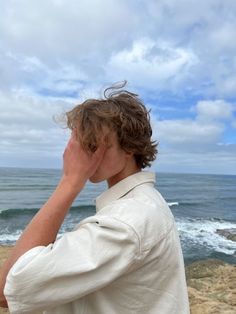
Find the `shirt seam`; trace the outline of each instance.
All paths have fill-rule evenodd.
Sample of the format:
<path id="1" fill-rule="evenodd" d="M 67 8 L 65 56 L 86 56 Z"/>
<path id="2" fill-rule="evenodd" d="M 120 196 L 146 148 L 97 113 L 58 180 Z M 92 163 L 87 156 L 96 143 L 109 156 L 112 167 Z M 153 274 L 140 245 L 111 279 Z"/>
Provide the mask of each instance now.
<path id="1" fill-rule="evenodd" d="M 122 220 L 116 217 L 113 217 L 111 218 L 122 223 L 128 226 L 135 234 L 138 239 L 138 246 L 139 256 L 141 256 L 141 238 L 140 236 L 133 226 L 132 226 L 126 222 L 125 222 Z"/>
<path id="2" fill-rule="evenodd" d="M 155 245 L 156 245 L 160 242 L 170 233 L 173 228 L 175 223 L 173 219 L 172 222 L 172 223 L 168 230 L 162 235 L 156 243 Z M 143 250 L 144 253 L 150 250 L 152 247 L 149 247 Z"/>

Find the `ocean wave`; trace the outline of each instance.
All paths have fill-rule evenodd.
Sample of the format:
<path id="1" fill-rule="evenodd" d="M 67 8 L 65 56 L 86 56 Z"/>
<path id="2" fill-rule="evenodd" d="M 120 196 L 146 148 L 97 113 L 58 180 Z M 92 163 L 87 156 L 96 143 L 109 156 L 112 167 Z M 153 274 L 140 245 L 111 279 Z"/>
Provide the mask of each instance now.
<path id="1" fill-rule="evenodd" d="M 5 217 L 6 219 L 6 217 L 19 215 L 35 213 L 40 209 L 38 208 L 23 208 L 25 209 L 19 208 L 21 209 L 14 208 L 10 208 L 8 209 L 0 209 L 0 217 Z"/>
<path id="2" fill-rule="evenodd" d="M 40 208 L 39 207 L 37 208 L 14 208 L 0 209 L 0 218 L 11 218 L 17 216 L 27 215 L 31 216 L 35 214 L 39 211 Z M 87 205 L 83 204 L 83 205 L 72 206 L 70 209 L 70 212 L 74 212 L 78 211 L 82 212 L 95 211 L 95 206 L 93 205 Z M 177 202 L 168 202 L 168 207 L 177 206 L 180 204 Z"/>
<path id="3" fill-rule="evenodd" d="M 235 223 L 218 218 L 211 218 L 207 219 L 199 218 L 180 218 L 176 217 L 175 219 L 180 236 L 182 246 L 184 251 L 195 250 L 199 250 L 203 249 L 210 252 L 212 251 L 226 254 L 232 256 L 236 256 L 236 242 L 228 239 L 216 233 L 216 229 L 225 229 L 236 228 L 236 223 Z M 18 230 L 11 232 L 7 226 L 1 229 L 0 236 L 0 244 L 13 244 L 19 237 L 22 231 L 23 230 Z M 63 228 L 62 227 L 58 236 L 60 236 L 67 230 L 71 230 L 73 226 L 73 219 L 67 221 Z M 84 210 L 88 211 L 88 207 L 92 211 L 94 211 L 94 207 L 90 205 L 72 206 L 72 211 Z M 21 215 L 21 210 L 14 209 L 16 210 L 12 210 L 12 214 L 16 213 Z M 36 209 L 28 209 L 32 212 Z M 7 211 L 0 214 L 7 214 Z"/>
<path id="4" fill-rule="evenodd" d="M 180 205 L 179 204 L 179 202 L 169 202 L 167 203 L 169 207 L 176 206 Z"/>
<path id="5" fill-rule="evenodd" d="M 20 236 L 22 232 L 22 230 L 16 230 L 15 232 L 11 233 L 9 233 L 7 232 L 0 235 L 0 244 L 6 245 L 7 244 L 12 244 L 16 242 Z"/>
<path id="6" fill-rule="evenodd" d="M 190 218 L 176 218 L 177 225 L 182 242 L 186 245 L 196 244 L 212 250 L 229 255 L 236 255 L 236 242 L 229 240 L 218 234 L 216 232 L 217 229 L 221 229 L 236 228 L 236 224 L 222 219 L 216 218 L 205 219 L 197 218 L 198 219 Z"/>
<path id="7" fill-rule="evenodd" d="M 30 216 L 36 214 L 39 210 L 39 208 L 10 208 L 6 209 L 0 209 L 0 218 L 10 218 L 15 216 L 30 215 Z M 95 206 L 91 205 L 78 205 L 76 206 L 72 206 L 70 209 L 71 212 L 78 211 L 82 212 L 85 211 L 94 210 L 95 208 Z"/>

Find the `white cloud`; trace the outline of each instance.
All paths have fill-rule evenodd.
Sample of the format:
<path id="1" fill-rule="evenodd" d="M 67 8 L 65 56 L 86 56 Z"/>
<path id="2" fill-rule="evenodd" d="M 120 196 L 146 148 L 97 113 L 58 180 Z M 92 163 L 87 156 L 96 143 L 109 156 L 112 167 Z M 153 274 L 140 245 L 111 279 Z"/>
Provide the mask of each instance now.
<path id="1" fill-rule="evenodd" d="M 197 58 L 192 51 L 185 49 L 172 46 L 170 43 L 159 41 L 161 42 L 156 42 L 148 38 L 143 38 L 133 42 L 132 47 L 117 52 L 111 56 L 107 69 L 107 76 L 113 79 L 116 77 L 121 77 L 126 78 L 135 85 L 144 88 L 152 90 L 161 90 L 170 89 L 173 84 L 176 88 L 179 82 L 185 81 L 191 68 L 198 62 Z"/>
<path id="2" fill-rule="evenodd" d="M 236 151 L 236 147 L 234 147 L 234 151 L 230 152 L 222 152 L 218 151 L 210 152 L 206 152 L 203 154 L 199 154 L 188 152 L 169 151 L 165 151 L 165 153 L 162 151 L 159 153 L 154 165 L 154 169 L 158 171 L 167 172 L 200 173 L 227 174 L 232 175 L 236 175 L 236 157 L 235 159 Z"/>
<path id="3" fill-rule="evenodd" d="M 66 62 L 57 62 L 57 64 L 53 66 L 49 66 L 45 64 L 39 59 L 36 57 L 32 57 L 22 56 L 11 53 L 3 54 L 0 60 L 0 67 L 2 70 L 2 77 L 0 81 L 0 86 L 5 90 L 14 89 L 27 89 L 29 93 L 33 91 L 42 94 L 57 95 L 61 97 L 69 95 L 77 96 L 82 84 L 81 82 L 86 82 L 88 78 L 85 73 L 81 70 L 79 66 L 75 66 Z M 2 87 L 1 82 L 3 82 Z"/>
<path id="4" fill-rule="evenodd" d="M 186 164 L 192 167 L 193 152 L 197 154 L 199 160 L 206 165 L 220 167 L 217 158 L 233 168 L 235 155 L 235 108 L 234 101 L 236 93 L 236 40 L 236 2 L 232 0 L 225 1 L 219 0 L 196 1 L 192 0 L 146 0 L 134 1 L 96 0 L 68 1 L 64 0 L 20 1 L 10 0 L 0 2 L 1 15 L 0 26 L 0 138 L 2 163 L 14 162 L 13 156 L 17 156 L 21 164 L 34 165 L 44 156 L 45 166 L 50 158 L 50 166 L 58 159 L 64 146 L 66 135 L 52 120 L 52 116 L 61 110 L 87 98 L 101 96 L 103 87 L 120 80 L 127 79 L 132 90 L 143 96 L 158 117 L 154 123 L 157 136 L 163 149 L 161 155 L 173 165 L 182 158 Z M 197 99 L 193 111 L 188 111 L 187 102 L 192 103 L 193 99 Z M 224 137 L 225 132 L 230 129 L 228 137 Z"/>
<path id="5" fill-rule="evenodd" d="M 54 117 L 60 116 L 64 112 L 72 107 L 72 104 L 60 101 L 45 99 L 27 95 L 21 93 L 9 94 L 4 92 L 0 92 L 0 109 L 1 113 L 0 118 L 0 133 L 1 159 L 1 164 L 8 163 L 8 159 L 12 159 L 14 157 L 16 162 L 20 159 L 24 160 L 30 157 L 43 162 L 43 159 L 49 157 L 58 159 L 62 154 L 64 147 L 69 136 L 69 130 L 63 129 L 62 125 L 54 122 Z"/>
<path id="6" fill-rule="evenodd" d="M 34 2 L 26 0 L 19 2 L 13 0 L 9 0 L 7 5 L 1 2 L 1 12 L 3 12 L 0 24 L 1 26 L 1 39 L 10 51 L 16 51 L 21 54 L 33 56 L 37 55 L 40 59 L 52 62 L 62 58 L 67 59 L 79 60 L 81 56 L 85 57 L 92 56 L 96 61 L 99 57 L 103 57 L 103 53 L 112 49 L 129 38 L 138 25 L 138 20 L 130 7 L 125 1 L 91 0 L 84 0 L 80 1 L 72 0 L 68 3 L 68 1 L 51 1 L 43 0 L 39 2 Z M 117 42 L 117 35 L 119 40 Z"/>
<path id="7" fill-rule="evenodd" d="M 224 131 L 231 125 L 236 127 L 234 116 L 236 109 L 233 104 L 220 100 L 213 101 L 200 101 L 191 109 L 196 115 L 193 119 L 163 120 L 153 118 L 154 132 L 154 137 L 160 140 L 158 157 L 153 167 L 159 171 L 172 172 L 188 172 L 228 174 L 236 174 L 236 146 L 235 142 L 236 136 L 236 131 L 232 142 L 228 142 L 224 140 Z"/>
<path id="8" fill-rule="evenodd" d="M 197 148 L 200 145 L 211 143 L 218 140 L 224 129 L 223 124 L 216 124 L 206 125 L 196 122 L 198 121 L 184 120 L 167 120 L 165 121 L 157 121 L 157 126 L 156 126 L 158 138 L 163 142 L 180 145 L 178 144 L 185 145 L 185 149 L 188 149 L 190 145 L 194 147 L 197 143 Z"/>
<path id="9" fill-rule="evenodd" d="M 163 145 L 163 149 L 173 149 L 176 151 L 195 152 L 204 153 L 202 152 L 222 151 L 222 148 L 229 152 L 230 148 L 225 144 L 218 145 L 222 142 L 224 133 L 226 127 L 232 119 L 235 108 L 233 104 L 225 102 L 221 100 L 214 101 L 199 101 L 191 111 L 196 112 L 196 117 L 193 119 L 183 119 L 161 120 L 157 119 L 153 122 L 156 138 L 160 139 L 160 145 Z"/>
<path id="10" fill-rule="evenodd" d="M 223 100 L 218 100 L 214 101 L 199 101 L 197 104 L 195 109 L 197 113 L 197 119 L 200 121 L 205 122 L 213 120 L 216 120 L 229 119 L 233 117 L 234 106 L 230 103 L 227 102 Z"/>
<path id="11" fill-rule="evenodd" d="M 91 83 L 94 79 L 101 84 L 108 80 L 117 81 L 125 78 L 130 80 L 131 86 L 149 88 L 154 92 L 165 90 L 180 94 L 187 90 L 193 91 L 203 95 L 209 94 L 216 97 L 235 96 L 236 88 L 235 78 L 236 64 L 235 60 L 236 42 L 232 39 L 236 38 L 236 6 L 235 1 L 210 0 L 199 2 L 192 0 L 177 0 L 118 1 L 99 0 L 79 1 L 73 0 L 69 2 L 64 0 L 32 2 L 28 0 L 16 1 L 10 0 L 0 4 L 2 15 L 0 26 L 1 45 L 0 52 L 1 58 L 0 65 L 1 73 L 0 86 L 14 84 L 23 85 L 31 83 L 32 88 L 43 87 L 48 84 L 54 89 L 67 90 L 75 94 L 76 85 L 83 81 Z M 6 52 L 24 60 L 23 65 L 13 58 L 5 57 Z M 64 81 L 60 75 L 65 75 Z M 35 59 L 38 63 L 34 64 Z"/>

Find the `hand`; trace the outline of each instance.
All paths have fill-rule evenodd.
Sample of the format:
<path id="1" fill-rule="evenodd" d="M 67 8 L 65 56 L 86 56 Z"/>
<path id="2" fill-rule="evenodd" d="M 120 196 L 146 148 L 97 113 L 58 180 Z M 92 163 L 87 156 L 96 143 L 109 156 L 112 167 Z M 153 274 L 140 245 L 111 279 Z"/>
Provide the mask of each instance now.
<path id="1" fill-rule="evenodd" d="M 75 128 L 72 132 L 71 137 L 65 149 L 63 156 L 63 179 L 70 183 L 71 186 L 75 188 L 85 184 L 86 182 L 96 171 L 103 158 L 106 148 L 105 144 L 101 144 L 94 153 L 88 153 L 84 150 L 79 142 L 76 138 L 76 132 Z"/>

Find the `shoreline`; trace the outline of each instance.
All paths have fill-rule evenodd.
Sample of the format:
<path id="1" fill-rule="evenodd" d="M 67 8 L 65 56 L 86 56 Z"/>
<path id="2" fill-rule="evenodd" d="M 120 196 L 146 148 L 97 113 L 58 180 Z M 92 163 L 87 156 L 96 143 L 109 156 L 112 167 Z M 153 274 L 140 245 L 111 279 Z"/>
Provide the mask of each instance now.
<path id="1" fill-rule="evenodd" d="M 230 264 L 218 259 L 209 259 L 205 260 L 201 260 L 193 262 L 185 266 L 186 277 L 187 281 L 189 298 L 191 310 L 191 314 L 219 314 L 224 313 L 231 314 L 236 313 L 236 264 Z M 13 246 L 7 245 L 0 245 L 0 268 L 7 257 L 10 251 Z M 0 314 L 6 314 L 10 312 L 6 309 L 0 308 Z"/>

